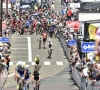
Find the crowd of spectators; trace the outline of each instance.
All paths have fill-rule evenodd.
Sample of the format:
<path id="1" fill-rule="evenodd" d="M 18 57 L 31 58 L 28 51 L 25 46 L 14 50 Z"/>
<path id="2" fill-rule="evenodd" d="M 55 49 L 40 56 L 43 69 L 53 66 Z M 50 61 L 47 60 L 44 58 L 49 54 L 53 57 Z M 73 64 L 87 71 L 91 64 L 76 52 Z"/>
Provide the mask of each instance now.
<path id="1" fill-rule="evenodd" d="M 74 33 L 70 33 L 68 29 L 63 29 L 62 31 L 64 41 L 65 39 L 66 44 L 66 48 L 68 48 L 68 51 L 70 48 L 70 53 L 69 51 L 70 54 L 69 62 L 71 67 L 72 71 L 77 70 L 79 73 L 76 74 L 80 76 L 80 77 L 87 78 L 87 79 L 92 81 L 92 83 L 93 83 L 100 80 L 100 61 L 98 60 L 99 61 L 95 61 L 95 54 L 93 58 L 89 59 L 87 59 L 87 58 L 84 53 L 82 57 L 81 58 L 79 51 L 78 53 L 79 49 L 78 51 L 79 48 L 77 44 L 76 42 L 76 44 L 74 45 L 68 46 L 68 41 L 74 39 L 76 40 L 77 43 L 77 41 L 76 37 L 75 39 L 75 34 Z"/>

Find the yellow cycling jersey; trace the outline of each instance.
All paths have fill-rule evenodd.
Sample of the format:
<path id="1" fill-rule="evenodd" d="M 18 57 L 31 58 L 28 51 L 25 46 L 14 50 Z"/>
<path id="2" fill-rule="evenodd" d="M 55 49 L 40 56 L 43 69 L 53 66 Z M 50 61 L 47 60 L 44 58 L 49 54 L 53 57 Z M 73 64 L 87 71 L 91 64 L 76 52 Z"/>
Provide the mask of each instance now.
<path id="1" fill-rule="evenodd" d="M 40 58 L 37 58 L 36 56 L 35 61 L 36 62 L 40 62 Z"/>

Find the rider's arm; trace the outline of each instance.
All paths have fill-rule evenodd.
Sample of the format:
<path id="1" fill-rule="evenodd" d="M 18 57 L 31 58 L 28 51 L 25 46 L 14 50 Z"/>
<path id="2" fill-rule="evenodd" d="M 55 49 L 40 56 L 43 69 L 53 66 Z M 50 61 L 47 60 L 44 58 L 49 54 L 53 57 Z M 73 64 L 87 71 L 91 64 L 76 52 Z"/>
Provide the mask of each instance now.
<path id="1" fill-rule="evenodd" d="M 24 71 L 24 80 L 26 76 L 26 68 Z"/>
<path id="2" fill-rule="evenodd" d="M 14 76 L 18 75 L 17 74 L 17 68 L 15 68 L 15 75 Z"/>

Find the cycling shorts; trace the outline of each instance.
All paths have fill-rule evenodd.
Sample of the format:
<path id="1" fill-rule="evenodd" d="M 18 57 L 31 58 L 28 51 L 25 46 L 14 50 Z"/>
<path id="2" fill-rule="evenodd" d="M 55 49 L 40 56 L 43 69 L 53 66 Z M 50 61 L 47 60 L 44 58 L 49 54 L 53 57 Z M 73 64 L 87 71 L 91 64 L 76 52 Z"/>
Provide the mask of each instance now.
<path id="1" fill-rule="evenodd" d="M 43 38 L 43 42 L 46 42 L 46 38 Z"/>
<path id="2" fill-rule="evenodd" d="M 37 76 L 35 77 L 34 75 L 34 80 L 38 81 L 39 80 L 39 76 Z"/>
<path id="3" fill-rule="evenodd" d="M 26 83 L 27 81 L 30 82 L 30 80 L 31 79 L 27 78 L 25 80 Z"/>

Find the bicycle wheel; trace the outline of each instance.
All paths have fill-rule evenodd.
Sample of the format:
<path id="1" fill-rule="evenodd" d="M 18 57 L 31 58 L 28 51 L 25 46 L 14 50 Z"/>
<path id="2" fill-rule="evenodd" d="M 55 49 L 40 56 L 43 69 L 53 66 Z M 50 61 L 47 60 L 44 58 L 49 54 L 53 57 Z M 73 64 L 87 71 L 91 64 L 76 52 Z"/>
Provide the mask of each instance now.
<path id="1" fill-rule="evenodd" d="M 21 83 L 19 85 L 19 90 L 23 90 L 23 87 Z"/>
<path id="2" fill-rule="evenodd" d="M 49 55 L 49 59 L 50 57 L 51 59 L 52 49 L 50 49 Z"/>

